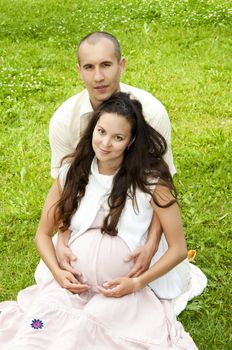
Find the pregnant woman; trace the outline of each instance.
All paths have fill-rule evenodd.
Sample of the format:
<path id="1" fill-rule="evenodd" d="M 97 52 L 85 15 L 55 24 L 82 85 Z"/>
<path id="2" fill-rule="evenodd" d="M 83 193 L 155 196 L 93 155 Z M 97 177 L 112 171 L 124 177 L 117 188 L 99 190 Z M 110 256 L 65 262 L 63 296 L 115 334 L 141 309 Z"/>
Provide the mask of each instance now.
<path id="1" fill-rule="evenodd" d="M 94 112 L 91 120 L 74 153 L 64 159 L 58 180 L 54 183 L 47 196 L 36 235 L 36 244 L 41 257 L 53 275 L 52 279 L 19 292 L 17 302 L 4 302 L 0 304 L 0 348 L 6 350 L 80 350 L 97 349 L 101 350 L 172 349 L 192 350 L 197 348 L 192 339 L 175 317 L 172 302 L 168 299 L 164 299 L 166 290 L 179 288 L 178 282 L 188 280 L 188 269 L 185 261 L 187 250 L 178 206 L 175 197 L 175 189 L 167 166 L 162 157 L 167 149 L 164 138 L 147 124 L 143 117 L 141 104 L 124 93 L 118 93 L 105 102 Z M 164 232 L 157 253 L 150 268 L 138 277 L 132 278 L 126 277 L 132 266 L 124 260 L 129 253 L 145 243 L 154 210 L 158 216 Z M 61 287 L 66 280 L 67 286 L 73 274 L 60 269 L 52 239 L 53 232 L 58 228 L 65 235 L 69 236 L 69 246 L 78 258 L 73 267 L 83 272 L 79 278 L 81 286 L 80 294 L 73 294 L 67 289 Z"/>

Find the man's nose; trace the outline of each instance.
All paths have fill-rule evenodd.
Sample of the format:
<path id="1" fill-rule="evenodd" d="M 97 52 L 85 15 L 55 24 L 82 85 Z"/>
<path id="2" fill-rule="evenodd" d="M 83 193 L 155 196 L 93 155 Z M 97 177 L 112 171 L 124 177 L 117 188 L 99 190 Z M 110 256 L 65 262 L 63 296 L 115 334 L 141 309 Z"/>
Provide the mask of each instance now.
<path id="1" fill-rule="evenodd" d="M 101 70 L 102 69 L 97 68 L 95 71 L 94 80 L 97 82 L 104 80 L 104 76 Z"/>

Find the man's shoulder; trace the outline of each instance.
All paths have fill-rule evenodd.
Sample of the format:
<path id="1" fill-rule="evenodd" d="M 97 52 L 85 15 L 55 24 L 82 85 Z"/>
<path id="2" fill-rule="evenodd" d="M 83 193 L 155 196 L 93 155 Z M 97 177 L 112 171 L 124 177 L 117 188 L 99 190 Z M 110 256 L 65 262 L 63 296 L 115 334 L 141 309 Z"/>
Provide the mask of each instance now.
<path id="1" fill-rule="evenodd" d="M 78 108 L 78 107 L 84 100 L 86 98 L 87 92 L 86 90 L 81 91 L 81 92 L 70 97 L 61 104 L 56 110 L 51 119 L 51 121 L 54 120 L 66 120 L 70 118 L 68 117 L 72 117 L 72 116 Z"/>
<path id="2" fill-rule="evenodd" d="M 160 116 L 164 113 L 166 113 L 166 110 L 163 104 L 154 96 L 151 93 L 139 88 L 130 85 L 124 84 L 120 84 L 121 90 L 121 91 L 130 93 L 131 96 L 139 101 L 142 105 L 144 113 L 146 114 L 153 115 L 151 114 L 160 115 Z"/>

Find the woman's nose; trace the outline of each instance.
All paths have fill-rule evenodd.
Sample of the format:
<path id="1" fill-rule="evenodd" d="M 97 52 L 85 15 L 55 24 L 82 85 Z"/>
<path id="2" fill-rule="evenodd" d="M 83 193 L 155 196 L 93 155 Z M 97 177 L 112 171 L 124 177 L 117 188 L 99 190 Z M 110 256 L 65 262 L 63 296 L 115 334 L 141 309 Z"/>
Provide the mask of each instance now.
<path id="1" fill-rule="evenodd" d="M 111 145 L 111 141 L 110 137 L 104 137 L 102 141 L 103 146 L 108 147 Z"/>

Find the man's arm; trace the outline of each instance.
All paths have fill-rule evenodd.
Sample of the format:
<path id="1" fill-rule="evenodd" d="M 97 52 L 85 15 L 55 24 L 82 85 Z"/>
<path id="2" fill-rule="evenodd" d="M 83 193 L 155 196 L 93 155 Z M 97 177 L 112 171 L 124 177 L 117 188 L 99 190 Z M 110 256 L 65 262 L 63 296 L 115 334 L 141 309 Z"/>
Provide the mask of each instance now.
<path id="1" fill-rule="evenodd" d="M 127 257 L 126 256 L 125 261 L 130 262 L 128 261 L 135 260 L 135 264 L 132 269 L 128 274 L 127 276 L 130 277 L 136 277 L 138 276 L 149 268 L 151 261 L 152 258 L 155 254 L 158 248 L 162 232 L 162 228 L 158 217 L 154 211 L 147 238 L 147 241 L 144 246 L 143 246 L 136 250 Z"/>
<path id="2" fill-rule="evenodd" d="M 68 136 L 68 132 L 66 127 L 62 121 L 61 117 L 60 119 L 60 113 L 62 112 L 58 109 L 53 116 L 50 121 L 49 130 L 49 139 L 51 151 L 51 176 L 56 179 L 58 176 L 62 158 L 67 155 L 73 152 L 74 150 L 69 141 Z"/>
<path id="3" fill-rule="evenodd" d="M 77 257 L 73 254 L 71 249 L 69 248 L 68 244 L 71 232 L 69 231 L 71 230 L 66 230 L 68 231 L 62 232 L 58 231 L 58 236 L 57 243 L 56 252 L 60 267 L 65 270 L 70 272 L 74 275 L 80 277 L 82 276 L 82 273 L 78 270 L 74 269 L 72 266 L 72 262 L 77 260 Z"/>
<path id="4" fill-rule="evenodd" d="M 171 144 L 171 124 L 166 110 L 162 105 L 162 109 L 161 106 L 157 117 L 154 116 L 150 117 L 148 121 L 150 125 L 164 137 L 167 143 L 167 150 L 163 158 L 169 167 L 170 172 L 173 178 L 174 174 L 175 176 L 176 170 L 174 164 L 174 163 Z"/>

